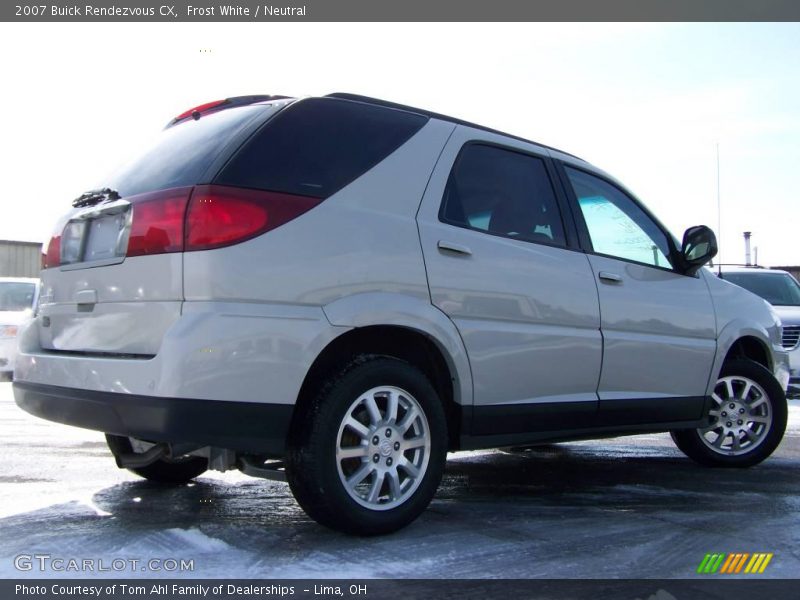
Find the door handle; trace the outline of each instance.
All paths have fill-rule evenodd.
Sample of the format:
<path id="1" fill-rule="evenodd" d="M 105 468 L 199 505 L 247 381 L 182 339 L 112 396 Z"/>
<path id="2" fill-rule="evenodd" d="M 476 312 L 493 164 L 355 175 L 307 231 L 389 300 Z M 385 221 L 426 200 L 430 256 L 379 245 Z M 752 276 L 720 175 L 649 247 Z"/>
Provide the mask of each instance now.
<path id="1" fill-rule="evenodd" d="M 599 278 L 602 280 L 613 283 L 622 283 L 623 279 L 620 275 L 613 273 L 605 271 L 600 271 L 598 274 Z"/>
<path id="2" fill-rule="evenodd" d="M 467 256 L 472 255 L 472 251 L 467 247 L 459 244 L 448 242 L 449 241 L 440 240 L 437 245 L 439 250 L 443 250 Z"/>
<path id="3" fill-rule="evenodd" d="M 90 304 L 97 304 L 97 292 L 91 288 L 87 290 L 82 290 L 75 293 L 74 298 L 77 304 L 81 305 Z"/>

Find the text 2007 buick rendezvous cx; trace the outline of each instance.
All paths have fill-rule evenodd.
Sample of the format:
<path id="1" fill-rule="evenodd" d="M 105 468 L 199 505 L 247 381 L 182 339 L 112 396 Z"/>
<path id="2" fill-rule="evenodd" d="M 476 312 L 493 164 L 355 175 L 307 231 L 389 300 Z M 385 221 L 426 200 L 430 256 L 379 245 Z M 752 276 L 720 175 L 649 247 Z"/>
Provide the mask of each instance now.
<path id="1" fill-rule="evenodd" d="M 38 315 L 21 334 L 14 389 L 18 405 L 43 418 L 105 432 L 118 464 L 156 482 L 185 482 L 210 468 L 286 478 L 299 504 L 318 522 L 350 533 L 371 534 L 394 531 L 416 518 L 429 503 L 441 478 L 447 451 L 669 430 L 681 451 L 704 465 L 743 467 L 758 463 L 774 452 L 785 430 L 788 370 L 779 321 L 766 302 L 700 268 L 717 252 L 714 234 L 704 226 L 689 228 L 681 244 L 615 179 L 582 160 L 554 149 L 437 114 L 359 96 L 335 94 L 320 98 L 240 97 L 200 106 L 174 119 L 149 151 L 75 201 L 50 240 Z"/>

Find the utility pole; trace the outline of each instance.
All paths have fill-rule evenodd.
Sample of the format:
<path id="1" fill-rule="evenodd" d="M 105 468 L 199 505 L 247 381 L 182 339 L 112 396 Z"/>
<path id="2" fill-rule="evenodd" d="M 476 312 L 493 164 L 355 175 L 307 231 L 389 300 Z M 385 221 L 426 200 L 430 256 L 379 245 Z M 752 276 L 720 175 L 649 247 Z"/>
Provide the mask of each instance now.
<path id="1" fill-rule="evenodd" d="M 719 259 L 719 273 L 721 276 L 721 265 L 722 261 L 721 248 L 721 239 L 722 235 L 721 224 L 721 207 L 720 184 L 720 163 L 719 142 L 716 142 L 716 149 L 717 183 L 717 198 L 718 218 L 717 239 L 717 243 Z"/>

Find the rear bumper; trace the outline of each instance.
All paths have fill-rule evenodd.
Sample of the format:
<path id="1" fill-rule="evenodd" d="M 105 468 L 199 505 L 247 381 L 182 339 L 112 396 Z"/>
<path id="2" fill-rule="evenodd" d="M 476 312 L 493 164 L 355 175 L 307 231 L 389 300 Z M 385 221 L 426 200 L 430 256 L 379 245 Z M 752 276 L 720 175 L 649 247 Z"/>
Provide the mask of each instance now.
<path id="1" fill-rule="evenodd" d="M 118 355 L 107 353 L 54 351 L 40 346 L 40 331 L 45 325 L 41 316 L 20 330 L 14 377 L 18 382 L 124 395 L 237 402 L 294 405 L 308 370 L 324 346 L 348 328 L 331 326 L 320 307 L 243 303 L 184 302 L 181 315 L 165 332 L 156 355 Z"/>
<path id="2" fill-rule="evenodd" d="M 156 442 L 189 443 L 230 449 L 245 453 L 261 454 L 278 457 L 283 455 L 293 409 L 293 405 L 158 397 L 85 390 L 21 382 L 14 382 L 13 387 L 16 403 L 24 410 L 38 417 L 64 424 Z"/>

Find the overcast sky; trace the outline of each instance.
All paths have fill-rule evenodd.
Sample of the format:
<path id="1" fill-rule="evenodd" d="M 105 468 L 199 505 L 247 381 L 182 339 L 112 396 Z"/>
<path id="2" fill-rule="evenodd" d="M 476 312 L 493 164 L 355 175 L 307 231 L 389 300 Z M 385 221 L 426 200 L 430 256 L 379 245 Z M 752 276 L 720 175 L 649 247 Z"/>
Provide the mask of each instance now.
<path id="1" fill-rule="evenodd" d="M 762 264 L 800 265 L 800 68 L 800 24 L 368 24 L 97 24 L 1 23 L 0 28 L 2 91 L 0 98 L 0 153 L 4 191 L 0 197 L 0 239 L 43 241 L 72 199 L 100 180 L 174 116 L 192 106 L 215 99 L 255 92 L 302 96 L 346 90 L 431 109 L 520 135 L 577 154 L 621 179 L 679 237 L 687 226 L 703 223 L 717 230 L 717 143 L 721 156 L 722 261 L 743 262 L 742 231 L 750 230 Z"/>

